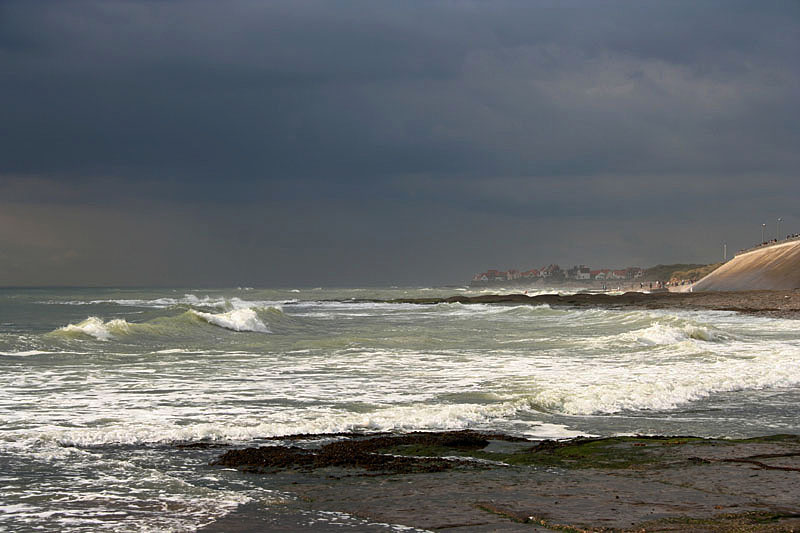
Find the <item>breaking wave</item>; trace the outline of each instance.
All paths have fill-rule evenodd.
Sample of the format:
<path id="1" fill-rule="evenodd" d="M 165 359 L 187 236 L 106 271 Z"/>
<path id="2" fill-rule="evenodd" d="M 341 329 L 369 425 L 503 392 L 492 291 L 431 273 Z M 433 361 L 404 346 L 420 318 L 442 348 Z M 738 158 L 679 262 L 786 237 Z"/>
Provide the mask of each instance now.
<path id="1" fill-rule="evenodd" d="M 58 355 L 68 353 L 76 353 L 74 352 L 59 352 L 36 350 L 21 350 L 23 351 L 0 352 L 0 356 L 15 357 L 26 357 L 42 355 Z"/>
<path id="2" fill-rule="evenodd" d="M 208 313 L 194 310 L 188 311 L 210 324 L 234 331 L 240 332 L 245 331 L 264 333 L 272 333 L 261 320 L 255 310 L 251 308 L 242 308 L 218 314 Z"/>
<path id="3" fill-rule="evenodd" d="M 533 408 L 570 415 L 592 415 L 639 411 L 666 411 L 722 393 L 737 391 L 796 386 L 800 384 L 800 354 L 795 350 L 779 346 L 772 346 L 757 355 L 720 357 L 719 355 L 699 356 L 678 362 L 674 361 L 634 365 L 628 361 L 613 365 L 599 365 L 585 369 L 583 375 L 576 374 L 557 383 L 544 383 L 529 398 Z"/>
<path id="4" fill-rule="evenodd" d="M 691 317 L 653 316 L 639 312 L 626 314 L 603 316 L 594 312 L 594 316 L 572 317 L 574 319 L 579 319 L 584 326 L 596 326 L 598 330 L 610 327 L 619 327 L 625 330 L 614 334 L 601 335 L 587 334 L 579 341 L 580 334 L 574 339 L 581 344 L 599 349 L 606 349 L 610 347 L 624 347 L 628 349 L 636 349 L 636 347 L 649 347 L 683 345 L 688 349 L 694 344 L 701 346 L 705 343 L 724 344 L 739 340 L 737 335 L 706 323 L 696 320 Z"/>
<path id="5" fill-rule="evenodd" d="M 642 344 L 649 345 L 656 345 L 673 344 L 690 340 L 694 340 L 710 342 L 721 340 L 722 336 L 710 328 L 692 324 L 688 324 L 681 326 L 676 326 L 661 324 L 655 324 L 646 328 L 624 334 L 623 337 L 628 340 L 634 340 Z"/>
<path id="6" fill-rule="evenodd" d="M 280 301 L 259 301 L 243 300 L 237 297 L 230 298 L 205 296 L 199 297 L 193 294 L 186 294 L 180 298 L 165 297 L 152 299 L 112 299 L 78 300 L 60 301 L 56 300 L 44 301 L 38 303 L 53 305 L 70 305 L 81 306 L 111 304 L 122 306 L 162 309 L 179 306 L 192 306 L 204 308 L 234 309 L 266 307 L 289 303 L 296 300 Z"/>
<path id="7" fill-rule="evenodd" d="M 137 424 L 117 425 L 100 428 L 59 429 L 45 431 L 18 445 L 34 448 L 43 443 L 52 443 L 62 446 L 92 447 L 112 444 L 134 445 L 189 441 L 232 441 L 245 442 L 261 438 L 301 434 L 311 435 L 350 432 L 377 432 L 424 430 L 430 431 L 457 430 L 471 428 L 496 428 L 510 417 L 529 408 L 527 402 L 516 400 L 487 405 L 475 404 L 460 404 L 442 405 L 416 404 L 387 407 L 364 413 L 338 413 L 328 412 L 312 418 L 297 417 L 295 413 L 274 413 L 267 421 L 261 416 L 232 419 L 222 416 L 209 418 L 224 418 L 213 422 L 179 425 L 162 422 L 157 423 L 141 421 Z M 562 425 L 534 422 L 525 426 L 524 434 L 544 438 L 563 438 L 587 434 L 571 430 Z"/>
<path id="8" fill-rule="evenodd" d="M 137 334 L 147 334 L 165 336 L 184 333 L 191 333 L 191 329 L 199 326 L 213 326 L 236 332 L 273 333 L 268 326 L 268 318 L 278 321 L 286 319 L 286 315 L 278 307 L 258 308 L 246 307 L 219 313 L 212 313 L 191 309 L 181 314 L 169 317 L 159 317 L 143 322 L 129 322 L 124 319 L 113 319 L 106 321 L 96 316 L 92 316 L 76 324 L 70 324 L 52 331 L 50 335 L 79 339 L 88 337 L 101 341 L 109 341 Z"/>
<path id="9" fill-rule="evenodd" d="M 115 319 L 105 322 L 100 318 L 92 316 L 77 324 L 70 324 L 58 329 L 53 333 L 60 333 L 70 337 L 75 337 L 88 336 L 103 341 L 109 341 L 117 335 L 122 335 L 130 333 L 131 326 L 125 319 Z"/>

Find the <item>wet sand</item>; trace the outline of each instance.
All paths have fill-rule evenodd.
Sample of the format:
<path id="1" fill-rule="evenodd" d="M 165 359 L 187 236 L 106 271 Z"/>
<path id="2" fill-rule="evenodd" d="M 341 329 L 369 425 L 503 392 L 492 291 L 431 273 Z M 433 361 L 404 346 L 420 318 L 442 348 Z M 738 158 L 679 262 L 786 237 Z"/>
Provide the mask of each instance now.
<path id="1" fill-rule="evenodd" d="M 391 300 L 398 303 L 434 304 L 443 303 L 518 305 L 541 305 L 546 304 L 556 308 L 589 308 L 596 307 L 612 309 L 672 309 L 695 310 L 719 310 L 732 311 L 755 315 L 770 316 L 786 318 L 800 318 L 800 288 L 795 290 L 773 291 L 703 292 L 661 292 L 657 293 L 629 292 L 619 295 L 588 293 L 561 296 L 556 294 L 529 296 L 522 294 L 467 296 L 457 296 L 446 298 L 426 298 Z"/>
<path id="2" fill-rule="evenodd" d="M 292 442 L 271 448 L 265 456 L 260 448 L 225 452 L 218 461 L 220 466 L 235 467 L 255 475 L 270 476 L 281 489 L 297 495 L 299 499 L 274 508 L 272 522 L 258 516 L 251 505 L 206 528 L 205 533 L 228 531 L 292 531 L 290 523 L 301 510 L 344 512 L 364 520 L 363 524 L 342 529 L 370 531 L 386 530 L 375 524 L 399 524 L 425 530 L 460 532 L 603 531 L 685 531 L 708 532 L 739 531 L 800 531 L 800 437 L 787 435 L 743 440 L 701 439 L 686 437 L 623 437 L 600 439 L 577 438 L 566 441 L 534 441 L 468 431 L 371 437 L 341 435 L 332 448 L 302 452 L 330 456 L 321 462 L 291 459 L 299 452 Z M 341 526 L 317 523 L 318 527 L 303 528 L 318 531 L 342 530 Z"/>

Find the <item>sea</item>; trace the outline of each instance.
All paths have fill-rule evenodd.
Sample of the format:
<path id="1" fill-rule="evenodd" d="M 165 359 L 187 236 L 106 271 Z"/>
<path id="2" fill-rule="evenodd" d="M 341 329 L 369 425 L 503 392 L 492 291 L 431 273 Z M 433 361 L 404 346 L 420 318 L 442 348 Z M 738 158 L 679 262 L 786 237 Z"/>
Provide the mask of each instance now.
<path id="1" fill-rule="evenodd" d="M 471 290 L 467 287 L 239 289 L 0 289 L 0 531 L 159 531 L 194 531 L 249 506 L 301 530 L 412 531 L 403 525 L 372 523 L 346 514 L 291 510 L 292 494 L 272 485 L 270 478 L 209 465 L 224 449 L 215 445 L 257 446 L 282 442 L 268 438 L 283 435 L 476 429 L 544 439 L 635 434 L 684 435 L 737 438 L 782 433 L 800 433 L 800 329 L 797 321 L 716 311 L 552 308 L 548 306 L 386 303 L 382 300 L 509 292 L 498 289 Z M 539 287 L 528 294 L 560 291 Z"/>

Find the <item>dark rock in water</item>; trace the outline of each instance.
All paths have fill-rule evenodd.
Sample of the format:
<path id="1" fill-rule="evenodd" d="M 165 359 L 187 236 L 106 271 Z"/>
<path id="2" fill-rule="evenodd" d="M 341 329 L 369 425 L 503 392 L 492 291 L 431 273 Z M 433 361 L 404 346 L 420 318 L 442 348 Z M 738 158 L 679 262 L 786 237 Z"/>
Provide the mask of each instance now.
<path id="1" fill-rule="evenodd" d="M 432 433 L 419 432 L 399 435 L 336 441 L 314 450 L 292 446 L 268 446 L 230 450 L 211 464 L 236 468 L 250 472 L 267 472 L 271 470 L 290 469 L 310 470 L 329 467 L 354 468 L 370 471 L 378 471 L 395 473 L 434 472 L 475 463 L 438 457 L 443 450 L 479 450 L 485 448 L 491 440 L 527 441 L 509 436 L 484 434 L 470 431 Z M 293 440 L 290 435 L 286 440 Z"/>
<path id="2" fill-rule="evenodd" d="M 221 448 L 228 447 L 231 445 L 227 443 L 205 442 L 201 441 L 199 442 L 186 442 L 174 444 L 175 447 L 181 449 L 200 449 Z"/>
<path id="3" fill-rule="evenodd" d="M 408 303 L 426 305 L 447 303 L 511 305 L 548 305 L 554 308 L 584 309 L 589 308 L 620 309 L 678 309 L 735 311 L 748 314 L 786 318 L 800 318 L 800 290 L 752 290 L 754 291 L 702 292 L 665 292 L 655 293 L 627 292 L 623 294 L 597 294 L 581 293 L 570 295 L 546 294 L 533 296 L 522 294 L 510 294 L 467 296 L 456 296 L 445 298 L 416 298 L 389 300 L 388 303 Z"/>
<path id="4" fill-rule="evenodd" d="M 257 471 L 267 468 L 286 468 L 311 465 L 314 461 L 314 455 L 308 451 L 297 447 L 268 446 L 263 447 L 229 450 L 211 464 L 237 468 L 247 471 Z"/>
<path id="5" fill-rule="evenodd" d="M 295 446 L 277 446 L 228 451 L 214 463 L 254 472 L 274 472 L 274 486 L 299 496 L 294 505 L 321 511 L 345 512 L 380 524 L 402 524 L 428 530 L 517 532 L 546 531 L 682 531 L 717 533 L 732 531 L 762 533 L 800 531 L 800 473 L 800 436 L 776 435 L 746 439 L 709 439 L 687 436 L 625 436 L 536 441 L 495 434 L 465 431 L 372 436 L 338 435 L 344 439 L 312 449 Z M 240 530 L 235 519 L 211 531 L 259 530 L 257 524 L 245 518 Z M 314 469 L 328 466 L 355 469 L 346 475 L 317 474 Z M 307 436 L 303 446 L 319 439 Z M 279 530 L 271 525 L 260 530 Z"/>
<path id="6" fill-rule="evenodd" d="M 434 472 L 457 466 L 457 462 L 442 459 L 401 457 L 365 452 L 347 442 L 329 444 L 316 451 L 292 447 L 271 446 L 228 451 L 211 464 L 238 468 L 244 471 L 261 473 L 281 469 L 293 469 L 310 470 L 329 467 L 356 468 L 371 471 L 381 471 L 395 473 Z"/>

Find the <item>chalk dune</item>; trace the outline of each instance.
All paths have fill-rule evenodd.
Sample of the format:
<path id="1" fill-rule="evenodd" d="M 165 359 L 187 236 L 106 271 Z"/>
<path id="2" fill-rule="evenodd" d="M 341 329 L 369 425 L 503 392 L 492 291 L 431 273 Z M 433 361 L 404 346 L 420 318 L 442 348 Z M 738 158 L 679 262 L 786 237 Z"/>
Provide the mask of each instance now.
<path id="1" fill-rule="evenodd" d="M 793 240 L 760 248 L 737 255 L 731 260 L 694 284 L 692 288 L 692 292 L 703 291 L 779 290 L 785 290 L 800 288 L 800 240 Z"/>

